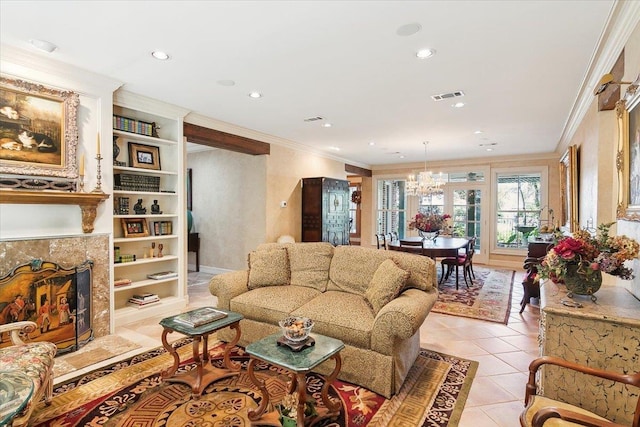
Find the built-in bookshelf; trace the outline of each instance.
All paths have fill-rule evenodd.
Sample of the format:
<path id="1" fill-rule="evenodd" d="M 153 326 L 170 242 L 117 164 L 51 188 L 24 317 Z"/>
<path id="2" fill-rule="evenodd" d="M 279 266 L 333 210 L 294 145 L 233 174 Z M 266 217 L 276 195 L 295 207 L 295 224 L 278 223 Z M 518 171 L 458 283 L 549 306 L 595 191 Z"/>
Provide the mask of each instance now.
<path id="1" fill-rule="evenodd" d="M 114 94 L 113 119 L 113 165 L 114 183 L 113 196 L 112 299 L 115 327 L 155 316 L 177 314 L 187 305 L 186 280 L 186 212 L 183 134 L 183 117 L 188 111 L 123 91 L 119 91 Z M 160 302 L 137 307 L 129 302 L 134 294 L 154 294 L 160 298 Z M 169 271 L 178 273 L 175 277 L 152 279 L 147 276 L 157 273 Z"/>

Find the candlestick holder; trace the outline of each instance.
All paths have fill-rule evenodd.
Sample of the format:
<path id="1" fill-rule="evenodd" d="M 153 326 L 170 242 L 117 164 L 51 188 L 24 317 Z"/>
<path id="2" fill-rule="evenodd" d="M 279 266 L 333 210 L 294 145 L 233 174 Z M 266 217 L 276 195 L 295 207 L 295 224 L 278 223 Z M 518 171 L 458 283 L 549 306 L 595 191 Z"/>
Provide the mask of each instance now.
<path id="1" fill-rule="evenodd" d="M 99 193 L 104 194 L 103 190 L 101 188 L 101 160 L 104 158 L 99 154 L 98 154 L 95 159 L 97 160 L 97 181 L 96 186 L 92 192 L 93 193 Z"/>
<path id="2" fill-rule="evenodd" d="M 84 175 L 79 175 L 78 186 L 78 192 L 82 193 L 86 192 L 84 190 Z"/>

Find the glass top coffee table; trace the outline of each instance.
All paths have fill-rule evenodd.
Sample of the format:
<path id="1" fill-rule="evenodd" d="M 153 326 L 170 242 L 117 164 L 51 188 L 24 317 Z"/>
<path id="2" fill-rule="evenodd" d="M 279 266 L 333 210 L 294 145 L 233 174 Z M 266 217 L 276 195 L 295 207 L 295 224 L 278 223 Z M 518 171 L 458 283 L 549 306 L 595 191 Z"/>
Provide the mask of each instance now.
<path id="1" fill-rule="evenodd" d="M 30 400 L 33 394 L 34 388 L 33 382 L 29 376 L 21 372 L 15 371 L 0 371 L 0 426 L 11 425 L 11 420 L 18 415 Z"/>
<path id="2" fill-rule="evenodd" d="M 264 382 L 256 378 L 254 371 L 254 366 L 258 359 L 291 371 L 291 382 L 287 393 L 292 393 L 297 390 L 298 395 L 297 422 L 298 427 L 315 423 L 321 419 L 338 416 L 340 408 L 340 402 L 335 402 L 329 399 L 328 392 L 330 386 L 336 378 L 341 368 L 341 361 L 340 352 L 344 347 L 344 343 L 336 339 L 313 333 L 309 335 L 315 339 L 315 344 L 298 352 L 293 351 L 287 347 L 278 345 L 278 340 L 282 337 L 282 333 L 276 333 L 256 342 L 249 344 L 245 350 L 250 356 L 248 368 L 248 374 L 251 380 L 261 391 L 263 398 L 258 408 L 248 413 L 250 421 L 268 421 L 278 413 L 264 414 L 269 402 L 269 394 Z M 317 408 L 318 415 L 310 418 L 305 419 L 304 412 L 307 399 L 306 381 L 305 377 L 307 373 L 323 362 L 332 358 L 335 362 L 335 368 L 328 378 L 326 378 L 321 393 L 322 401 L 326 408 Z"/>
<path id="3" fill-rule="evenodd" d="M 162 372 L 162 377 L 165 381 L 186 383 L 192 387 L 192 396 L 198 400 L 204 388 L 216 380 L 239 374 L 241 365 L 231 361 L 230 354 L 231 349 L 237 344 L 241 335 L 240 322 L 243 318 L 241 314 L 216 308 L 204 307 L 202 309 L 216 310 L 225 313 L 226 317 L 198 326 L 192 326 L 178 321 L 187 315 L 195 312 L 200 309 L 162 319 L 159 324 L 163 326 L 162 341 L 163 347 L 174 357 L 173 366 Z M 232 341 L 226 344 L 223 359 L 225 370 L 212 366 L 209 362 L 208 337 L 211 333 L 226 327 L 236 330 L 236 335 Z M 193 358 L 196 364 L 195 368 L 179 375 L 175 375 L 180 363 L 180 358 L 176 350 L 167 340 L 167 335 L 175 331 L 193 338 Z M 200 352 L 200 344 L 202 340 L 202 356 Z"/>

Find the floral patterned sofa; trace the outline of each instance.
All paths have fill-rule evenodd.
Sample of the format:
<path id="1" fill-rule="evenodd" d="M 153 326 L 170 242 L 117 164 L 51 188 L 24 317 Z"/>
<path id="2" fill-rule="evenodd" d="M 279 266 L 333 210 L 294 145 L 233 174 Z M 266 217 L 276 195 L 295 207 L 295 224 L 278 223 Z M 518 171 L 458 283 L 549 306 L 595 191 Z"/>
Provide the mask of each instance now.
<path id="1" fill-rule="evenodd" d="M 26 425 L 33 410 L 44 395 L 46 405 L 50 403 L 52 396 L 53 368 L 54 360 L 57 350 L 55 344 L 48 342 L 27 342 L 23 341 L 31 332 L 35 331 L 37 327 L 36 323 L 29 321 L 21 321 L 0 326 L 0 336 L 9 332 L 13 345 L 6 347 L 0 348 L 0 371 L 18 371 L 27 375 L 32 381 L 34 385 L 32 396 L 28 403 L 12 421 L 11 426 L 16 427 Z"/>
<path id="2" fill-rule="evenodd" d="M 419 329 L 437 299 L 435 262 L 426 257 L 400 252 L 385 251 L 354 246 L 334 246 L 321 242 L 315 243 L 264 244 L 248 255 L 248 269 L 214 276 L 209 284 L 210 292 L 218 298 L 218 307 L 243 314 L 240 345 L 244 346 L 266 336 L 280 331 L 278 321 L 290 315 L 309 317 L 315 322 L 313 332 L 342 340 L 345 344 L 339 378 L 365 387 L 386 397 L 396 394 L 403 383 L 420 350 Z M 230 341 L 236 333 L 226 329 L 218 332 L 219 339 Z M 333 368 L 333 362 L 328 362 L 317 370 L 327 375 Z"/>

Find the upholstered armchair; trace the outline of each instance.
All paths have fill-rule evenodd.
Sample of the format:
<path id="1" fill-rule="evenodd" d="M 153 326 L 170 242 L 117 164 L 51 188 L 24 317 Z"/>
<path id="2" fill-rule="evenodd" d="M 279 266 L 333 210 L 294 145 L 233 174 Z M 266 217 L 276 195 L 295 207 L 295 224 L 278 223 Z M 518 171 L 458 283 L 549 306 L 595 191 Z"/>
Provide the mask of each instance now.
<path id="1" fill-rule="evenodd" d="M 52 396 L 53 375 L 52 371 L 54 363 L 54 359 L 57 349 L 55 344 L 47 342 L 28 342 L 28 335 L 37 329 L 36 323 L 29 321 L 21 321 L 0 326 L 0 337 L 4 338 L 8 332 L 13 345 L 0 349 L 0 371 L 18 371 L 24 373 L 33 381 L 34 387 L 31 399 L 18 415 L 12 421 L 12 426 L 15 427 L 27 425 L 30 415 L 37 404 L 44 395 L 45 404 L 50 404 Z"/>
<path id="2" fill-rule="evenodd" d="M 579 372 L 589 375 L 637 387 L 635 392 L 640 392 L 640 371 L 633 374 L 624 374 L 591 368 L 551 356 L 544 356 L 534 360 L 529 366 L 529 379 L 526 387 L 525 408 L 520 417 L 520 422 L 522 427 L 563 426 L 573 426 L 577 425 L 595 427 L 625 427 L 586 410 L 560 401 L 547 398 L 537 395 L 536 374 L 539 368 L 544 365 L 553 365 Z M 631 426 L 640 427 L 640 393 L 636 398 L 635 410 Z M 548 424 L 544 424 L 547 420 L 551 420 Z M 581 392 L 576 389 L 576 393 Z"/>

